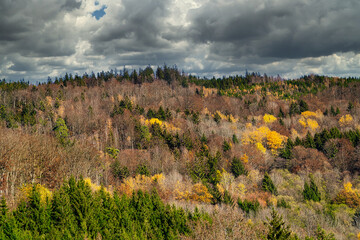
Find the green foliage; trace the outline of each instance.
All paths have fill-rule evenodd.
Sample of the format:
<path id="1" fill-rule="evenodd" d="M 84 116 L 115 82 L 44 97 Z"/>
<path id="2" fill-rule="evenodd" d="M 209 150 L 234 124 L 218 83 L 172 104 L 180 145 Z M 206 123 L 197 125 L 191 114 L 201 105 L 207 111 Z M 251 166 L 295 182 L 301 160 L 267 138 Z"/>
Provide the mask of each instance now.
<path id="1" fill-rule="evenodd" d="M 306 237 L 305 240 L 336 240 L 336 239 L 333 233 L 326 233 L 324 229 L 323 229 L 319 226 L 318 226 L 316 231 L 315 234 L 315 238 L 310 237 Z"/>
<path id="2" fill-rule="evenodd" d="M 262 182 L 262 188 L 263 190 L 271 193 L 275 195 L 277 195 L 277 190 L 272 180 L 268 174 L 266 171 L 263 179 Z"/>
<path id="3" fill-rule="evenodd" d="M 136 173 L 142 175 L 148 176 L 150 175 L 150 171 L 148 169 L 147 165 L 143 164 L 141 164 L 137 166 Z"/>
<path id="4" fill-rule="evenodd" d="M 62 185 L 60 189 L 55 191 L 51 201 L 41 202 L 39 191 L 34 186 L 28 201 L 22 201 L 13 212 L 3 214 L 4 211 L 0 211 L 1 216 L 0 239 L 7 239 L 179 239 L 180 235 L 187 235 L 191 232 L 189 221 L 195 222 L 207 218 L 206 214 L 198 211 L 190 213 L 174 206 L 165 205 L 155 191 L 150 194 L 139 191 L 133 193 L 132 197 L 119 196 L 115 192 L 112 196 L 103 188 L 95 192 L 91 190 L 89 185 L 82 179 L 77 181 L 73 177 Z M 2 202 L 1 210 L 5 209 Z"/>
<path id="5" fill-rule="evenodd" d="M 336 111 L 333 106 L 331 106 L 330 111 L 330 112 L 332 116 L 336 116 L 340 114 L 340 111 L 338 107 L 336 107 Z"/>
<path id="6" fill-rule="evenodd" d="M 316 145 L 314 139 L 310 133 L 311 132 L 308 132 L 305 138 L 304 143 L 303 142 L 304 147 L 309 148 L 316 148 Z"/>
<path id="7" fill-rule="evenodd" d="M 225 140 L 224 141 L 222 147 L 223 147 L 223 151 L 226 152 L 230 150 L 231 150 L 231 144 Z"/>
<path id="8" fill-rule="evenodd" d="M 129 110 L 131 112 L 133 109 L 133 104 L 129 97 L 128 96 L 124 96 L 126 97 L 120 101 L 116 106 L 115 104 L 113 110 L 110 115 L 112 117 L 113 117 L 119 114 L 121 114 L 120 115 L 124 113 L 125 109 Z"/>
<path id="9" fill-rule="evenodd" d="M 120 150 L 112 147 L 107 147 L 106 150 L 106 152 L 111 158 L 116 159 L 118 155 L 119 151 Z"/>
<path id="10" fill-rule="evenodd" d="M 234 133 L 232 137 L 232 142 L 235 144 L 239 143 L 239 141 L 236 135 Z"/>
<path id="11" fill-rule="evenodd" d="M 277 205 L 278 209 L 279 207 L 286 208 L 291 208 L 290 204 L 288 204 L 284 198 L 281 198 L 278 202 L 277 200 Z"/>
<path id="12" fill-rule="evenodd" d="M 120 162 L 117 160 L 111 164 L 111 170 L 114 176 L 118 178 L 121 181 L 126 178 L 130 176 L 130 173 L 127 167 L 125 166 L 121 166 Z"/>
<path id="13" fill-rule="evenodd" d="M 215 113 L 213 118 L 216 123 L 219 124 L 221 120 L 221 117 L 217 111 L 216 113 Z"/>
<path id="14" fill-rule="evenodd" d="M 350 100 L 347 107 L 347 111 L 350 113 L 352 113 L 352 112 L 354 108 L 354 105 Z"/>
<path id="15" fill-rule="evenodd" d="M 55 123 L 55 128 L 54 126 L 53 130 L 55 133 L 55 135 L 59 142 L 64 146 L 69 146 L 71 143 L 69 137 L 69 131 L 63 118 L 58 118 Z"/>
<path id="16" fill-rule="evenodd" d="M 243 163 L 239 158 L 235 157 L 232 159 L 231 166 L 231 171 L 235 177 L 235 178 L 241 175 L 247 175 L 247 170 L 246 170 L 244 165 Z"/>
<path id="17" fill-rule="evenodd" d="M 135 144 L 138 149 L 147 149 L 150 144 L 151 139 L 151 135 L 149 129 L 146 125 L 142 125 L 139 123 L 137 124 L 136 124 L 134 128 L 135 130 Z"/>
<path id="18" fill-rule="evenodd" d="M 203 144 L 207 144 L 208 143 L 208 139 L 207 138 L 203 133 L 200 139 L 200 140 Z"/>
<path id="19" fill-rule="evenodd" d="M 310 176 L 310 185 L 306 182 L 305 181 L 303 193 L 304 200 L 311 200 L 317 202 L 319 202 L 321 199 L 321 195 L 319 190 L 318 189 L 312 176 Z"/>
<path id="20" fill-rule="evenodd" d="M 242 201 L 239 197 L 238 202 L 238 204 L 239 208 L 243 210 L 245 213 L 250 214 L 248 213 L 252 212 L 256 213 L 260 208 L 260 204 L 257 200 L 251 201 L 250 201 L 246 199 Z"/>
<path id="21" fill-rule="evenodd" d="M 300 100 L 297 102 L 293 102 L 290 104 L 289 113 L 290 116 L 297 114 L 301 114 L 301 113 L 306 111 L 309 110 L 308 105 L 304 100 Z"/>
<path id="22" fill-rule="evenodd" d="M 281 157 L 287 159 L 291 159 L 292 157 L 292 150 L 294 146 L 295 145 L 291 139 L 292 138 L 288 138 L 287 142 L 284 149 L 282 149 L 279 155 Z"/>
<path id="23" fill-rule="evenodd" d="M 222 157 L 220 152 L 216 152 L 216 154 L 215 156 L 211 156 L 209 153 L 207 164 L 208 168 L 207 180 L 208 178 L 209 183 L 215 185 L 220 181 L 219 177 L 217 173 L 218 167 L 218 165 Z"/>
<path id="24" fill-rule="evenodd" d="M 193 112 L 192 116 L 192 120 L 195 125 L 196 123 L 196 125 L 200 123 L 200 116 L 199 118 L 200 114 L 199 112 Z"/>
<path id="25" fill-rule="evenodd" d="M 280 118 L 284 118 L 285 117 L 285 113 L 283 112 L 282 108 L 280 108 L 278 116 Z"/>
<path id="26" fill-rule="evenodd" d="M 155 118 L 157 118 L 162 121 L 168 121 L 172 119 L 172 114 L 168 108 L 164 111 L 163 107 L 161 105 L 158 110 L 159 111 L 155 111 L 150 108 L 147 113 L 146 116 L 148 119 Z"/>
<path id="27" fill-rule="evenodd" d="M 282 216 L 277 213 L 273 207 L 271 214 L 271 219 L 267 218 L 267 220 L 266 224 L 268 227 L 268 231 L 267 238 L 265 239 L 272 240 L 285 240 L 290 238 L 291 234 L 290 227 L 286 225 L 282 218 Z"/>
<path id="28" fill-rule="evenodd" d="M 229 205 L 232 207 L 234 207 L 235 204 L 233 199 L 232 198 L 230 194 L 226 189 L 223 194 L 222 204 L 223 203 Z"/>

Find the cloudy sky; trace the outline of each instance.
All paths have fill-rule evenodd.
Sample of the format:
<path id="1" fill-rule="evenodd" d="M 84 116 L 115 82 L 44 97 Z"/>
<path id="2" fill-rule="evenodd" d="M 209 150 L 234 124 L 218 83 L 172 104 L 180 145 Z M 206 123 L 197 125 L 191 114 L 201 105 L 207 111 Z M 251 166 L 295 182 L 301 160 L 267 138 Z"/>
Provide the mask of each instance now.
<path id="1" fill-rule="evenodd" d="M 0 0 L 0 79 L 17 80 L 45 81 L 48 77 L 60 76 L 66 73 L 81 74 L 86 72 L 126 68 L 135 69 L 149 65 L 177 65 L 179 69 L 202 76 L 218 76 L 243 73 L 247 70 L 290 78 L 312 73 L 319 74 L 345 76 L 360 76 L 360 24 L 359 20 L 360 0 L 193 0 L 12 0 Z"/>

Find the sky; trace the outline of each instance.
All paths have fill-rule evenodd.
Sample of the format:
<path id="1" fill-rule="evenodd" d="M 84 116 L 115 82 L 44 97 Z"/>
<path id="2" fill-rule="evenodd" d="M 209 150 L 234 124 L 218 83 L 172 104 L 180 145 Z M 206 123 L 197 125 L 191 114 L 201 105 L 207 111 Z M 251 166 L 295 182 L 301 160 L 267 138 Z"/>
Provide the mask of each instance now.
<path id="1" fill-rule="evenodd" d="M 244 74 L 246 70 L 274 76 L 279 75 L 285 78 L 295 78 L 309 74 L 317 74 L 333 76 L 360 76 L 360 25 L 359 20 L 360 0 L 190 0 L 99 0 L 95 1 L 81 0 L 0 0 L 0 79 L 35 81 L 46 81 L 48 77 L 62 76 L 66 73 L 79 74 L 118 69 L 139 69 L 150 65 L 154 68 L 166 64 L 170 66 L 176 65 L 187 73 L 206 77 L 240 74 Z"/>

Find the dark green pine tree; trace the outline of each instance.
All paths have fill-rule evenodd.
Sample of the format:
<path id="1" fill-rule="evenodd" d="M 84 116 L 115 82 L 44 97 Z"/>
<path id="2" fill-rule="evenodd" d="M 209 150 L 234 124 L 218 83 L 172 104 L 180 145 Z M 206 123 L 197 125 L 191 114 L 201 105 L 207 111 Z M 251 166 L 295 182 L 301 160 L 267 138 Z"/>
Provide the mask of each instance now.
<path id="1" fill-rule="evenodd" d="M 219 179 L 217 177 L 216 169 L 217 171 L 218 169 L 218 164 L 221 160 L 221 153 L 218 151 L 217 151 L 215 156 L 208 156 L 207 167 L 208 165 L 208 177 L 207 177 L 210 183 L 216 185 L 219 181 Z"/>
<path id="2" fill-rule="evenodd" d="M 330 112 L 332 116 L 336 116 L 337 115 L 335 110 L 333 106 L 332 107 L 331 105 Z"/>
<path id="3" fill-rule="evenodd" d="M 236 178 L 241 175 L 247 175 L 247 172 L 244 166 L 244 165 L 240 159 L 236 157 L 234 157 L 231 163 L 231 171 L 235 177 Z"/>
<path id="4" fill-rule="evenodd" d="M 330 129 L 330 132 L 331 138 L 341 138 L 342 136 L 341 132 L 340 131 L 337 127 L 334 127 Z"/>
<path id="5" fill-rule="evenodd" d="M 325 142 L 324 143 L 322 136 L 321 138 L 321 133 L 316 133 L 314 136 L 314 140 L 316 148 L 317 149 L 320 151 L 323 151 L 323 149 Z"/>
<path id="6" fill-rule="evenodd" d="M 29 230 L 36 236 L 40 236 L 49 232 L 51 225 L 50 212 L 47 203 L 42 203 L 40 193 L 36 185 L 33 185 L 29 198 L 28 203 L 24 200 L 20 203 L 15 213 L 17 222 L 19 222 L 21 227 L 25 230 Z"/>
<path id="7" fill-rule="evenodd" d="M 4 196 L 3 196 L 0 203 L 0 228 L 2 228 L 2 227 L 5 222 L 7 216 L 8 210 L 7 204 Z"/>
<path id="8" fill-rule="evenodd" d="M 294 145 L 293 141 L 289 138 L 288 139 L 284 149 L 280 152 L 280 157 L 284 158 L 285 159 L 291 159 L 292 157 L 292 150 L 294 146 Z"/>
<path id="9" fill-rule="evenodd" d="M 64 184 L 59 190 L 54 192 L 51 202 L 51 220 L 54 228 L 58 230 L 60 235 L 62 239 L 70 239 L 75 238 L 78 229 L 75 221 L 75 217 L 71 208 L 71 204 L 67 189 L 68 185 Z"/>
<path id="10" fill-rule="evenodd" d="M 301 139 L 297 136 L 294 143 L 295 146 L 299 146 L 303 144 L 302 143 Z"/>
<path id="11" fill-rule="evenodd" d="M 271 214 L 271 219 L 267 218 L 268 222 L 266 222 L 267 227 L 268 225 L 268 230 L 267 239 L 270 240 L 285 240 L 290 239 L 291 234 L 290 227 L 286 225 L 282 218 L 282 216 L 277 213 L 273 207 Z"/>
<path id="12" fill-rule="evenodd" d="M 309 148 L 316 148 L 316 145 L 314 139 L 310 133 L 311 132 L 308 132 L 305 138 L 304 143 L 304 147 Z"/>
<path id="13" fill-rule="evenodd" d="M 303 196 L 305 200 L 311 200 L 317 202 L 319 202 L 321 199 L 321 195 L 315 182 L 312 176 L 310 176 L 310 186 L 306 181 L 304 185 Z"/>
<path id="14" fill-rule="evenodd" d="M 234 133 L 232 139 L 232 140 L 234 144 L 240 143 L 239 142 L 239 141 L 236 135 Z"/>
<path id="15" fill-rule="evenodd" d="M 163 108 L 162 107 L 161 105 L 158 110 L 156 116 L 157 114 L 157 118 L 163 121 L 167 120 L 166 119 L 166 114 Z"/>
<path id="16" fill-rule="evenodd" d="M 92 192 L 90 186 L 86 183 L 82 177 L 77 181 L 72 177 L 69 181 L 69 185 L 68 192 L 70 198 L 71 206 L 73 212 L 76 220 L 77 227 L 83 236 L 89 236 L 94 239 L 98 231 L 95 220 L 93 217 L 93 213 L 95 209 L 94 205 Z"/>
<path id="17" fill-rule="evenodd" d="M 304 100 L 300 100 L 299 103 L 300 113 L 303 112 L 310 110 L 309 109 L 308 105 Z"/>
<path id="18" fill-rule="evenodd" d="M 347 110 L 350 114 L 354 108 L 354 104 L 350 101 L 348 104 Z"/>
<path id="19" fill-rule="evenodd" d="M 263 190 L 271 193 L 275 195 L 277 195 L 277 190 L 272 180 L 268 174 L 266 171 L 263 179 L 262 182 L 262 188 Z"/>
<path id="20" fill-rule="evenodd" d="M 283 112 L 282 108 L 280 108 L 278 116 L 280 118 L 284 118 L 285 117 L 285 113 Z"/>

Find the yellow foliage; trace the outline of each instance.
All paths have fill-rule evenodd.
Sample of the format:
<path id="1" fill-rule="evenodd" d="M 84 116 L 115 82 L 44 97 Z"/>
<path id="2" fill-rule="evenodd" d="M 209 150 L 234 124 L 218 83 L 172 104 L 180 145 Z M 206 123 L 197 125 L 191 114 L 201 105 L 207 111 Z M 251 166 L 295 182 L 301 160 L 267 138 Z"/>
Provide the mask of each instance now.
<path id="1" fill-rule="evenodd" d="M 38 192 L 39 190 L 40 196 L 40 202 L 44 204 L 46 203 L 46 199 L 50 200 L 52 197 L 52 193 L 49 189 L 44 186 L 40 184 L 36 184 L 35 187 Z M 20 199 L 23 200 L 28 201 L 32 191 L 33 185 L 34 184 L 26 184 L 20 188 Z"/>
<path id="2" fill-rule="evenodd" d="M 191 191 L 185 190 L 187 191 L 181 191 L 177 189 L 175 190 L 176 196 L 175 198 L 178 200 L 194 201 L 199 202 L 210 203 L 213 196 L 209 193 L 207 188 L 202 183 L 198 183 L 194 185 L 193 185 L 191 189 Z"/>
<path id="3" fill-rule="evenodd" d="M 150 120 L 146 119 L 146 120 L 142 117 L 141 116 L 140 121 L 143 125 L 150 126 L 156 124 L 160 125 L 158 126 L 164 127 L 168 130 L 175 132 L 180 130 L 180 129 L 176 127 L 169 123 L 165 122 L 162 121 L 157 118 L 151 118 Z"/>
<path id="4" fill-rule="evenodd" d="M 248 163 L 248 158 L 247 154 L 245 154 L 239 159 L 244 163 Z"/>
<path id="5" fill-rule="evenodd" d="M 154 182 L 161 184 L 164 182 L 165 178 L 165 177 L 162 173 L 160 174 L 155 174 L 155 175 L 151 177 L 151 181 Z"/>
<path id="6" fill-rule="evenodd" d="M 256 145 L 257 149 L 264 154 L 265 154 L 266 150 L 264 146 L 259 142 L 257 142 Z"/>
<path id="7" fill-rule="evenodd" d="M 266 136 L 269 131 L 270 133 L 270 129 L 267 127 L 263 127 L 265 126 L 256 129 L 256 130 L 244 133 L 242 140 L 242 143 L 245 144 L 251 144 L 249 143 L 255 144 L 259 142 L 262 142 Z"/>
<path id="8" fill-rule="evenodd" d="M 277 118 L 272 115 L 268 114 L 265 114 L 263 117 L 264 122 L 267 123 L 271 123 L 277 120 Z"/>
<path id="9" fill-rule="evenodd" d="M 206 106 L 201 112 L 202 114 L 206 115 L 206 114 L 210 115 L 210 112 Z"/>
<path id="10" fill-rule="evenodd" d="M 246 125 L 245 125 L 247 129 L 253 128 L 252 127 L 252 123 L 246 123 Z"/>
<path id="11" fill-rule="evenodd" d="M 210 203 L 213 196 L 209 193 L 207 187 L 205 186 L 201 183 L 196 183 L 198 184 L 193 185 L 192 191 L 193 193 L 191 198 L 196 201 L 208 203 Z"/>
<path id="12" fill-rule="evenodd" d="M 221 194 L 224 194 L 225 190 L 221 185 L 222 184 L 218 184 L 216 185 L 218 189 Z"/>
<path id="13" fill-rule="evenodd" d="M 299 120 L 299 123 L 305 128 L 307 125 L 307 123 L 306 123 L 304 118 L 302 116 Z"/>
<path id="14" fill-rule="evenodd" d="M 222 169 L 222 173 L 220 173 L 220 178 L 219 176 L 220 181 L 219 185 L 224 189 L 228 191 L 231 189 L 235 179 L 233 175 L 227 172 L 226 170 Z"/>
<path id="15" fill-rule="evenodd" d="M 272 195 L 269 200 L 270 205 L 273 206 L 277 206 L 277 198 L 276 197 Z"/>
<path id="16" fill-rule="evenodd" d="M 352 184 L 349 182 L 348 182 L 344 184 L 344 191 L 348 193 L 354 193 L 355 192 L 352 188 Z"/>
<path id="17" fill-rule="evenodd" d="M 221 120 L 226 120 L 230 122 L 235 123 L 239 120 L 233 116 L 231 115 L 233 114 L 227 115 L 223 114 L 219 111 L 216 111 L 215 114 L 211 114 L 212 118 L 213 116 L 214 118 L 216 113 L 220 116 Z M 207 111 L 207 108 L 206 109 Z"/>
<path id="18" fill-rule="evenodd" d="M 92 190 L 92 191 L 96 192 L 94 191 L 99 191 L 101 188 L 101 186 L 94 183 L 92 183 L 90 178 L 85 178 L 84 181 L 89 185 Z M 106 192 L 109 192 L 107 188 L 103 187 Z"/>
<path id="19" fill-rule="evenodd" d="M 351 124 L 353 121 L 353 117 L 349 114 L 345 114 L 347 115 L 343 116 L 339 119 L 339 123 L 341 126 L 345 126 Z"/>
<path id="20" fill-rule="evenodd" d="M 313 117 L 317 117 L 317 114 L 315 112 L 309 111 L 304 111 L 306 112 L 302 112 L 301 115 L 306 118 Z"/>
<path id="21" fill-rule="evenodd" d="M 239 120 L 238 119 L 233 117 L 231 113 L 228 117 L 228 121 L 234 123 L 235 123 Z"/>
<path id="22" fill-rule="evenodd" d="M 268 132 L 266 137 L 267 139 L 267 145 L 272 151 L 273 149 L 273 153 L 277 152 L 275 151 L 282 147 L 284 142 L 286 141 L 286 137 L 282 135 L 275 131 L 271 131 L 269 132 Z"/>
<path id="23" fill-rule="evenodd" d="M 236 188 L 236 189 L 241 195 L 245 195 L 246 191 L 247 191 L 245 185 L 243 183 L 239 183 Z"/>
<path id="24" fill-rule="evenodd" d="M 357 239 L 360 240 L 360 231 L 357 235 Z"/>
<path id="25" fill-rule="evenodd" d="M 282 135 L 275 131 L 271 131 L 268 127 L 264 126 L 262 126 L 252 131 L 248 131 L 244 133 L 241 140 L 243 144 L 255 144 L 255 145 L 262 153 L 266 153 L 266 149 L 263 144 L 266 144 L 267 147 L 272 150 L 273 153 L 275 154 L 277 150 L 283 146 L 284 141 L 286 141 L 287 137 Z"/>
<path id="26" fill-rule="evenodd" d="M 307 120 L 307 124 L 309 128 L 313 131 L 315 131 L 319 126 L 316 120 L 308 119 Z"/>
<path id="27" fill-rule="evenodd" d="M 216 113 L 220 116 L 221 120 L 227 120 L 227 116 L 223 114 L 219 111 L 217 109 Z M 211 116 L 213 117 L 216 115 L 214 114 Z"/>
<path id="28" fill-rule="evenodd" d="M 308 127 L 313 131 L 315 131 L 318 127 L 319 129 L 319 126 L 316 120 L 310 119 L 311 118 L 305 119 L 303 118 L 305 117 L 301 117 L 299 120 L 299 122 L 304 128 Z"/>
<path id="29" fill-rule="evenodd" d="M 126 194 L 127 195 L 131 195 L 133 191 L 141 190 L 143 191 L 150 190 L 155 184 L 160 187 L 162 187 L 165 180 L 165 176 L 162 174 L 156 174 L 153 176 L 138 175 L 135 177 L 130 177 L 124 180 L 124 181 L 120 186 L 120 192 L 122 192 Z"/>

